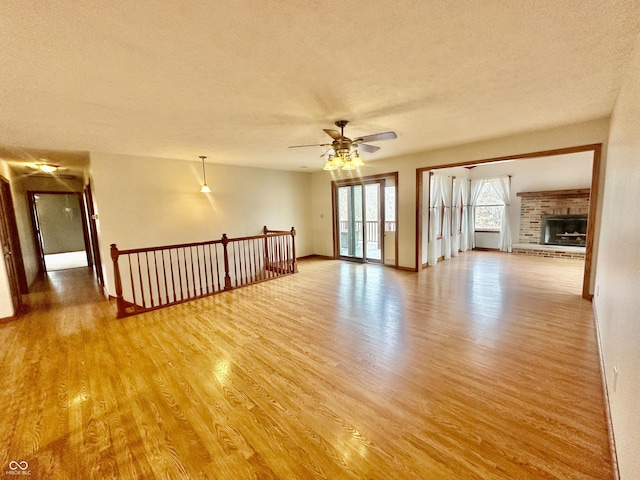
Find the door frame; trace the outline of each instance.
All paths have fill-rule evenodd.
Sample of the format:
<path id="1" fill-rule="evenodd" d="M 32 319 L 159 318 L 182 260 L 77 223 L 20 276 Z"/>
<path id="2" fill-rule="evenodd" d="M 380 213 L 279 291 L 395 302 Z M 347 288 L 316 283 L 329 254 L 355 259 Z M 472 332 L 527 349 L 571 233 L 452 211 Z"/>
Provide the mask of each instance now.
<path id="1" fill-rule="evenodd" d="M 591 301 L 593 295 L 590 291 L 592 273 L 593 251 L 596 229 L 596 224 L 599 220 L 597 216 L 597 208 L 599 200 L 600 174 L 600 169 L 602 153 L 602 143 L 597 143 L 556 149 L 488 158 L 420 168 L 416 169 L 416 212 L 415 265 L 414 270 L 418 272 L 422 270 L 422 234 L 421 223 L 423 195 L 423 172 L 443 168 L 466 166 L 510 160 L 519 160 L 555 156 L 583 152 L 592 152 L 593 157 L 587 232 L 582 292 L 582 297 Z"/>
<path id="2" fill-rule="evenodd" d="M 97 215 L 95 212 L 91 183 L 91 182 L 86 184 L 84 191 L 84 198 L 86 205 L 86 216 L 89 228 L 89 239 L 88 239 L 92 253 L 94 270 L 98 284 L 104 288 L 104 278 L 98 240 Z"/>
<path id="3" fill-rule="evenodd" d="M 355 178 L 350 178 L 335 180 L 332 181 L 332 214 L 333 236 L 333 258 L 350 261 L 365 263 L 379 263 L 385 266 L 384 259 L 384 228 L 385 212 L 384 208 L 385 196 L 384 185 L 385 187 L 385 180 L 393 179 L 396 190 L 395 201 L 396 220 L 395 251 L 395 259 L 394 264 L 385 264 L 398 269 L 398 218 L 397 214 L 398 210 L 398 201 L 399 197 L 398 192 L 399 185 L 398 180 L 398 172 L 391 172 L 393 173 L 380 174 Z M 365 185 L 371 183 L 381 183 L 380 199 L 382 220 L 381 223 L 381 257 L 380 261 L 356 258 L 346 257 L 340 255 L 340 238 L 339 219 L 337 214 L 338 196 L 338 187 L 361 185 L 365 190 Z M 367 216 L 362 216 L 365 221 Z"/>
<path id="4" fill-rule="evenodd" d="M 35 195 L 74 195 L 77 199 L 79 203 L 84 249 L 87 259 L 87 267 L 93 267 L 93 257 L 91 251 L 91 245 L 87 221 L 86 207 L 83 192 L 69 191 L 43 191 L 27 190 L 27 196 L 36 250 L 40 263 L 40 272 L 44 274 L 47 272 L 45 258 L 44 248 L 42 242 L 41 230 L 39 224 L 39 219 L 35 199 Z"/>

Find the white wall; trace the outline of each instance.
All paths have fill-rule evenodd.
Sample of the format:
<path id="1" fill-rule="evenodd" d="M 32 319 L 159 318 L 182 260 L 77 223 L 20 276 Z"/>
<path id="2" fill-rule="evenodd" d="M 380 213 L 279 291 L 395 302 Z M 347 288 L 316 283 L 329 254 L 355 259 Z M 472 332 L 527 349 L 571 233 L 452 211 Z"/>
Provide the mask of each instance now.
<path id="1" fill-rule="evenodd" d="M 637 211 L 640 206 L 640 40 L 636 45 L 625 80 L 612 115 L 603 199 L 600 244 L 594 306 L 598 321 L 616 445 L 621 479 L 632 480 L 640 478 L 640 389 L 640 216 Z M 613 368 L 618 368 L 617 380 Z"/>
<path id="2" fill-rule="evenodd" d="M 362 169 L 362 175 L 368 175 L 399 172 L 398 192 L 399 208 L 398 217 L 399 267 L 414 268 L 416 265 L 415 245 L 416 233 L 416 169 L 439 166 L 526 153 L 599 143 L 606 145 L 608 133 L 608 118 L 583 123 L 494 139 L 470 144 L 377 161 L 371 161 L 375 154 L 363 159 L 368 166 Z M 312 187 L 313 229 L 314 252 L 321 255 L 333 255 L 331 211 L 331 180 L 335 178 L 347 178 L 359 175 L 359 173 L 337 171 L 331 172 L 320 171 L 313 174 Z M 402 140 L 402 132 L 398 132 L 398 141 Z M 594 248 L 597 252 L 597 230 Z"/>
<path id="3" fill-rule="evenodd" d="M 515 245 L 519 240 L 521 197 L 516 196 L 518 192 L 544 191 L 585 188 L 591 188 L 593 157 L 593 152 L 580 152 L 571 154 L 531 159 L 520 159 L 513 161 L 479 165 L 470 170 L 470 178 L 485 178 L 503 175 L 511 175 L 511 221 L 512 241 Z M 485 248 L 499 248 L 498 239 L 499 233 L 476 233 L 476 245 Z"/>
<path id="4" fill-rule="evenodd" d="M 298 257 L 313 254 L 311 223 L 308 214 L 310 210 L 310 174 L 210 164 L 206 164 L 207 181 L 212 190 L 210 194 L 199 193 L 202 179 L 202 164 L 198 162 L 98 153 L 91 153 L 91 178 L 98 223 L 101 254 L 109 293 L 114 295 L 109 245 L 115 243 L 121 249 L 136 248 L 205 241 L 219 239 L 225 232 L 230 238 L 260 234 L 264 224 L 272 229 L 285 230 L 296 227 L 296 252 Z"/>

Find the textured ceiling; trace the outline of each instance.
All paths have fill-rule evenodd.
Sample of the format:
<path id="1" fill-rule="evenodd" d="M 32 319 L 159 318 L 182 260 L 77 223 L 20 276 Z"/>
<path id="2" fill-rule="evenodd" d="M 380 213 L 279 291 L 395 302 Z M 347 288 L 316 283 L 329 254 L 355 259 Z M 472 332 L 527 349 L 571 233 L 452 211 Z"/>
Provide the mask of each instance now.
<path id="1" fill-rule="evenodd" d="M 211 162 L 295 170 L 321 168 L 321 148 L 287 149 L 289 145 L 327 142 L 323 129 L 344 118 L 352 121 L 344 133 L 351 138 L 393 129 L 399 138 L 378 143 L 382 150 L 362 156 L 367 161 L 483 139 L 609 116 L 640 27 L 640 1 L 583 0 L 491 1 L 335 1 L 305 0 L 202 2 L 160 0 L 155 2 L 121 1 L 0 1 L 0 61 L 2 65 L 0 96 L 0 146 L 69 151 L 96 151 L 194 160 L 205 154 Z"/>

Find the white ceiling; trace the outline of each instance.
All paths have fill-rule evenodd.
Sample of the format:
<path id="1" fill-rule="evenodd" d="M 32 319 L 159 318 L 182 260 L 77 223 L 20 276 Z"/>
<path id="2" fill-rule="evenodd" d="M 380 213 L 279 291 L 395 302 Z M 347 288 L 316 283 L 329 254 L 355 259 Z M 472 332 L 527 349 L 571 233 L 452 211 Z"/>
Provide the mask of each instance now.
<path id="1" fill-rule="evenodd" d="M 159 0 L 154 2 L 93 0 L 80 2 L 4 0 L 0 3 L 0 141 L 5 152 L 35 149 L 78 152 L 96 151 L 193 160 L 205 154 L 211 162 L 293 170 L 322 168 L 321 148 L 287 149 L 291 145 L 331 141 L 323 131 L 340 118 L 352 121 L 344 133 L 351 138 L 393 129 L 399 138 L 375 144 L 382 150 L 361 156 L 368 161 L 499 136 L 610 116 L 632 48 L 640 31 L 640 0 L 475 0 L 434 2 L 414 0 L 372 1 L 304 0 L 209 2 Z"/>

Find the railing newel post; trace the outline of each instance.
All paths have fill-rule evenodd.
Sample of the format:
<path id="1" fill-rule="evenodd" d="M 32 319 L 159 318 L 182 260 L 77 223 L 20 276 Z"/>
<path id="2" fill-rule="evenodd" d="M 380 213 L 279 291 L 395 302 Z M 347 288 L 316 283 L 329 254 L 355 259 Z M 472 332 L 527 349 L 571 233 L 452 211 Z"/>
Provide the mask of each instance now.
<path id="1" fill-rule="evenodd" d="M 297 261 L 296 257 L 295 244 L 295 238 L 296 232 L 294 227 L 291 228 L 292 248 L 292 269 L 293 273 L 298 273 Z"/>
<path id="2" fill-rule="evenodd" d="M 228 290 L 232 289 L 230 276 L 229 271 L 229 267 L 228 246 L 229 240 L 226 233 L 223 233 L 222 238 L 223 254 L 225 273 L 224 283 L 225 283 L 224 289 Z"/>
<path id="3" fill-rule="evenodd" d="M 266 225 L 265 225 L 263 229 L 264 241 L 264 263 L 265 273 L 269 268 L 270 264 L 269 255 L 268 234 L 268 229 Z"/>
<path id="4" fill-rule="evenodd" d="M 118 319 L 119 318 L 123 317 L 125 313 L 125 306 L 123 296 L 122 284 L 120 272 L 119 267 L 119 251 L 116 244 L 110 244 L 110 254 L 113 264 L 114 278 L 116 298 L 117 312 Z"/>

